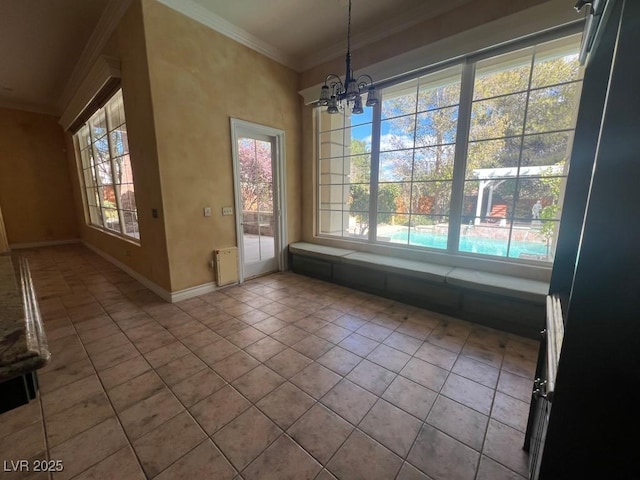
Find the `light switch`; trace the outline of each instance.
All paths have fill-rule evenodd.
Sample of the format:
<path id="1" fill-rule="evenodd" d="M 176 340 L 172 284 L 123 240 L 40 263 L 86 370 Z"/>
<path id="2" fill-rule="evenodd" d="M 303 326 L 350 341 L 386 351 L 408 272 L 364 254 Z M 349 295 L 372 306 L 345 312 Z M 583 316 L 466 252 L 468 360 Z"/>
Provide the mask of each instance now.
<path id="1" fill-rule="evenodd" d="M 206 217 L 210 217 L 212 213 L 211 212 L 211 208 L 209 207 L 204 207 L 203 212 L 204 216 Z"/>
<path id="2" fill-rule="evenodd" d="M 223 207 L 222 210 L 222 215 L 225 216 L 233 215 L 233 207 Z"/>

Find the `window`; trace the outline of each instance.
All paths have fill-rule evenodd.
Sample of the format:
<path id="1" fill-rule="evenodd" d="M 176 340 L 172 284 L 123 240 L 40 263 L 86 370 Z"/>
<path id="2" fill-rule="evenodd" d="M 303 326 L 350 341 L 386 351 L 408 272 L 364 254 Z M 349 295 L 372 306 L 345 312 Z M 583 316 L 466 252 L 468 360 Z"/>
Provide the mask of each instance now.
<path id="1" fill-rule="evenodd" d="M 429 75 L 383 90 L 382 94 L 376 239 L 380 242 L 415 245 L 441 249 L 447 248 L 447 234 L 439 225 L 447 225 L 450 212 L 455 147 L 458 118 L 462 68 L 457 67 Z M 425 232 L 430 232 L 427 243 Z"/>
<path id="2" fill-rule="evenodd" d="M 543 262 L 552 262 L 581 86 L 581 70 L 578 62 L 579 36 L 572 36 L 496 56 L 466 62 L 384 87 L 380 104 L 363 116 L 331 115 L 318 109 L 319 161 L 319 235 L 388 245 Z"/>
<path id="3" fill-rule="evenodd" d="M 130 158 L 122 94 L 120 90 L 108 100 L 104 106 L 96 111 L 74 136 L 79 152 L 88 218 L 88 223 L 96 227 L 131 238 L 139 240 L 140 236 L 138 226 L 133 173 Z"/>
<path id="4" fill-rule="evenodd" d="M 368 229 L 371 169 L 371 145 L 372 123 L 371 110 L 367 109 L 365 113 L 353 118 L 343 113 L 330 115 L 325 111 L 321 112 L 319 140 L 319 200 L 320 230 L 322 234 L 333 236 L 353 236 L 359 238 L 366 238 Z"/>

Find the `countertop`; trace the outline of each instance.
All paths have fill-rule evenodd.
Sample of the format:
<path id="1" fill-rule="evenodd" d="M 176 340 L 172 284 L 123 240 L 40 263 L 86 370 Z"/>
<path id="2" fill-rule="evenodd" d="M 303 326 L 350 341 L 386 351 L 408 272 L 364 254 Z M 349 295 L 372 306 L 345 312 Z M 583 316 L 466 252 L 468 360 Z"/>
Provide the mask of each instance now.
<path id="1" fill-rule="evenodd" d="M 50 360 L 50 355 L 27 260 L 21 257 L 13 255 L 0 255 L 0 382 L 28 373 L 44 366 Z"/>

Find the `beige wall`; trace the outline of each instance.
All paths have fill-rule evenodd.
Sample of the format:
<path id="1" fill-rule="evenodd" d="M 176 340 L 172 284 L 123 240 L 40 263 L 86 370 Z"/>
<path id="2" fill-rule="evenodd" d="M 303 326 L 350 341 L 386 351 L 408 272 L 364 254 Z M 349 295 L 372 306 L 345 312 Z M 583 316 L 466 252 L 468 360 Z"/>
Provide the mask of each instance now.
<path id="1" fill-rule="evenodd" d="M 300 98 L 297 93 L 297 74 L 260 54 L 152 0 L 143 0 L 143 7 L 153 106 L 164 209 L 162 213 L 166 226 L 172 292 L 214 281 L 214 276 L 209 264 L 214 249 L 237 245 L 234 217 L 221 215 L 221 207 L 234 205 L 230 117 L 236 118 L 283 130 L 286 138 L 286 178 L 288 241 L 297 241 L 301 238 L 300 143 Z M 203 217 L 203 207 L 211 207 L 213 216 Z"/>
<path id="2" fill-rule="evenodd" d="M 0 203 L 9 244 L 32 243 L 68 240 L 78 238 L 78 230 L 74 213 L 74 205 L 71 193 L 71 184 L 66 164 L 64 133 L 54 116 L 15 110 L 0 109 Z"/>
<path id="3" fill-rule="evenodd" d="M 153 114 L 150 92 L 145 39 L 140 1 L 134 1 L 102 53 L 121 58 L 122 85 L 132 165 L 134 174 L 139 225 L 141 238 L 140 245 L 86 225 L 75 157 L 71 136 L 67 135 L 69 170 L 72 174 L 76 207 L 82 240 L 123 263 L 164 289 L 171 290 L 164 220 L 162 216 L 153 219 L 151 213 L 153 207 L 162 212 L 162 199 Z"/>

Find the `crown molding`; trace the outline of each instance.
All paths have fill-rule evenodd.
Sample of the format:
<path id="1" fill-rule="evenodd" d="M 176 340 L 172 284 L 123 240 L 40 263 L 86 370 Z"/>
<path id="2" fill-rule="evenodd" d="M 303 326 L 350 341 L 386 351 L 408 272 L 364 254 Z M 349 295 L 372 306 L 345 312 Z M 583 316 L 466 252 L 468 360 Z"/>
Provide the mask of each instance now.
<path id="1" fill-rule="evenodd" d="M 127 10 L 132 2 L 132 0 L 110 0 L 99 19 L 75 67 L 64 88 L 57 106 L 58 112 L 62 112 L 66 109 L 82 83 L 99 56 Z"/>
<path id="2" fill-rule="evenodd" d="M 267 57 L 277 62 L 295 70 L 300 72 L 300 66 L 295 58 L 283 52 L 279 49 L 265 42 L 248 32 L 236 26 L 200 5 L 192 0 L 155 0 L 158 2 L 210 28 Z"/>

